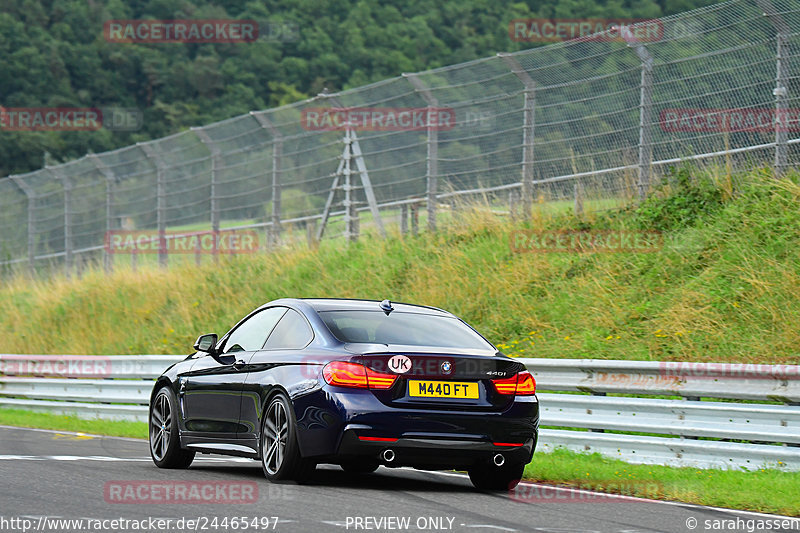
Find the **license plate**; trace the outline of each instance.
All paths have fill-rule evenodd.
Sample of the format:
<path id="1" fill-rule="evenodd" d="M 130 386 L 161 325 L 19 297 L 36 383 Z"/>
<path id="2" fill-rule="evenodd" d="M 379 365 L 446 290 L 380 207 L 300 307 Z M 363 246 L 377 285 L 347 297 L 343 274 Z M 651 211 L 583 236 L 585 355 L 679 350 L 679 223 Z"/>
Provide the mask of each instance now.
<path id="1" fill-rule="evenodd" d="M 442 398 L 479 399 L 479 390 L 478 383 L 439 381 L 415 380 L 409 380 L 409 397 Z"/>

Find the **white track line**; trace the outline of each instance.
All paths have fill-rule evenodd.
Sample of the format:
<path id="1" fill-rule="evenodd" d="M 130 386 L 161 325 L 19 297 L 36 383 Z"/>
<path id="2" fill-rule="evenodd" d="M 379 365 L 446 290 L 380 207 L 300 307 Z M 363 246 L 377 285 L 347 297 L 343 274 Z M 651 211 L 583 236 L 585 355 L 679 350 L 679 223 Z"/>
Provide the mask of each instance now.
<path id="1" fill-rule="evenodd" d="M 564 487 L 542 483 L 536 483 L 524 482 L 519 485 L 536 486 L 544 486 L 549 490 L 553 490 L 572 493 L 574 494 L 595 495 L 600 498 L 607 499 L 615 498 L 630 501 L 637 501 L 649 503 L 676 506 L 690 508 L 700 510 L 707 510 L 748 515 L 758 517 L 778 519 L 788 519 L 800 522 L 800 518 L 788 516 L 725 508 L 673 501 L 656 500 L 609 493 Z M 463 479 L 468 480 L 468 475 L 453 472 L 437 471 L 424 471 L 428 474 L 456 477 Z M 403 467 L 402 470 L 420 471 L 414 469 Z"/>
<path id="2" fill-rule="evenodd" d="M 135 442 L 146 442 L 146 439 L 100 435 L 96 434 L 78 432 L 46 429 L 21 427 L 15 426 L 0 425 L 0 429 L 10 429 L 55 434 L 60 434 L 106 439 L 111 439 Z"/>
<path id="3" fill-rule="evenodd" d="M 92 461 L 115 462 L 152 462 L 152 459 L 148 457 L 141 458 L 133 457 L 129 458 L 108 456 L 86 456 L 64 455 L 0 455 L 0 461 L 8 460 L 9 461 Z M 238 457 L 197 457 L 193 463 L 255 463 L 250 459 Z"/>

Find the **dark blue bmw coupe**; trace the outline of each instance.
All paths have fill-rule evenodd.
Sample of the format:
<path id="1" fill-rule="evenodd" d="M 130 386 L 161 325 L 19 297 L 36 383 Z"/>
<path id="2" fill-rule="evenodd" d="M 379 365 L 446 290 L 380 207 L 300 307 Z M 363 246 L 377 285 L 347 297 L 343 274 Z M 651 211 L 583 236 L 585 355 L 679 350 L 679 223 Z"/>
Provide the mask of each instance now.
<path id="1" fill-rule="evenodd" d="M 519 481 L 537 443 L 539 412 L 534 379 L 521 363 L 505 356 L 464 321 L 441 309 L 383 301 L 331 299 L 280 299 L 257 308 L 219 340 L 217 334 L 200 335 L 194 347 L 197 352 L 167 370 L 156 382 L 150 401 L 150 449 L 155 465 L 164 468 L 187 468 L 197 452 L 243 456 L 260 460 L 267 479 L 305 481 L 319 463 L 337 464 L 350 473 L 370 473 L 380 466 L 467 470 L 475 487 L 487 490 L 507 490 Z"/>

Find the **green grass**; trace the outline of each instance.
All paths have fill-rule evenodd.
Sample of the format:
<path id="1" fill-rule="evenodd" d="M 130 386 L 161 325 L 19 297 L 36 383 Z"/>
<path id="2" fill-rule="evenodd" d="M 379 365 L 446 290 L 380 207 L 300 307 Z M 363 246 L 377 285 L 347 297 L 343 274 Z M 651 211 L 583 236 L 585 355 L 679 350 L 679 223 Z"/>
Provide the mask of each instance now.
<path id="1" fill-rule="evenodd" d="M 148 431 L 147 424 L 142 422 L 118 421 L 95 419 L 85 419 L 72 416 L 68 416 L 14 409 L 0 408 L 0 425 L 5 425 L 21 427 L 58 430 L 82 433 L 148 439 Z"/>
<path id="2" fill-rule="evenodd" d="M 582 454 L 560 449 L 550 453 L 537 453 L 525 471 L 526 479 L 589 490 L 605 491 L 637 497 L 667 500 L 793 516 L 800 516 L 800 473 L 765 469 L 746 471 L 711 469 L 677 468 L 654 465 L 634 465 L 618 460 L 606 458 L 598 454 Z M 576 501 L 581 501 L 582 496 L 576 496 Z M 621 500 L 620 505 L 631 505 Z"/>
<path id="3" fill-rule="evenodd" d="M 751 471 L 719 470 L 700 470 L 692 468 L 675 468 L 651 465 L 634 465 L 595 454 L 584 454 L 558 449 L 551 453 L 536 453 L 532 462 L 526 467 L 525 479 L 539 482 L 646 498 L 661 499 L 795 516 L 800 516 L 800 501 L 796 496 L 800 491 L 800 473 L 790 473 L 767 469 Z M 0 409 L 0 425 L 7 425 L 126 437 L 147 438 L 147 427 L 146 423 L 83 419 L 74 417 L 31 412 L 22 410 Z M 552 493 L 544 491 L 540 493 L 518 493 L 523 501 L 530 497 L 530 503 L 557 502 Z M 625 501 L 607 500 L 625 505 Z M 576 502 L 586 497 L 577 495 Z"/>
<path id="4" fill-rule="evenodd" d="M 221 258 L 218 266 L 209 261 L 195 267 L 191 258 L 162 271 L 152 261 L 135 272 L 123 267 L 108 276 L 98 269 L 88 271 L 81 280 L 57 278 L 32 281 L 22 276 L 4 280 L 0 290 L 0 353 L 61 353 L 94 354 L 187 353 L 198 333 L 223 332 L 253 308 L 271 299 L 289 296 L 388 299 L 443 307 L 463 317 L 510 355 L 536 357 L 779 363 L 800 363 L 800 190 L 794 176 L 782 181 L 772 180 L 764 169 L 736 178 L 741 185 L 733 190 L 727 177 L 710 171 L 683 170 L 641 206 L 575 216 L 568 202 L 534 203 L 533 220 L 525 226 L 497 213 L 497 204 L 489 202 L 455 210 L 439 218 L 444 231 L 380 240 L 371 229 L 357 244 L 326 240 L 311 250 L 302 239 L 273 252 Z M 510 234 L 521 227 L 547 231 L 578 230 L 663 231 L 666 245 L 655 253 L 511 253 Z"/>

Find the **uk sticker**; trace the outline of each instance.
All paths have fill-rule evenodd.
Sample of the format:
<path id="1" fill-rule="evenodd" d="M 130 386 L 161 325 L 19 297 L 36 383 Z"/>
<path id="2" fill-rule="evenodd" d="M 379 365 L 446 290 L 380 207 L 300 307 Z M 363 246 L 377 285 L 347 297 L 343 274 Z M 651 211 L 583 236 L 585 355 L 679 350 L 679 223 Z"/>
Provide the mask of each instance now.
<path id="1" fill-rule="evenodd" d="M 412 366 L 410 358 L 404 355 L 396 355 L 391 358 L 388 363 L 389 369 L 396 373 L 400 374 L 409 372 L 411 370 Z"/>

